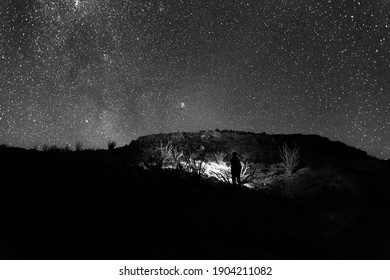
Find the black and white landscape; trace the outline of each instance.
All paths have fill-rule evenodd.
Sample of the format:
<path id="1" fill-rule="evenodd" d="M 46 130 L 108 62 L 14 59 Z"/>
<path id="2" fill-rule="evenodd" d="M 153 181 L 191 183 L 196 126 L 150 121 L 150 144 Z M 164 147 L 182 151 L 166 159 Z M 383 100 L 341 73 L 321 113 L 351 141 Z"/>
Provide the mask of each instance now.
<path id="1" fill-rule="evenodd" d="M 390 97 L 390 2 L 386 0 L 25 0 L 0 0 L 0 258 L 9 259 L 382 259 L 389 258 L 389 221 Z M 231 158 L 235 151 L 239 157 L 232 166 L 243 166 L 237 175 L 232 176 Z M 233 186 L 233 179 L 241 178 L 241 185 Z"/>
<path id="2" fill-rule="evenodd" d="M 10 259 L 385 259 L 389 258 L 389 245 L 390 223 L 388 219 L 390 191 L 390 163 L 370 156 L 358 149 L 314 135 L 273 135 L 214 130 L 195 133 L 180 132 L 145 136 L 123 147 L 115 148 L 114 142 L 105 150 L 84 150 L 79 142 L 76 150 L 47 146 L 41 151 L 4 147 L 0 148 L 1 164 L 1 258 Z M 232 151 L 236 151 L 247 169 L 242 172 L 243 185 L 239 187 L 231 184 L 229 163 Z M 283 147 L 287 147 L 287 151 L 297 151 L 299 156 L 293 165 L 283 160 Z"/>

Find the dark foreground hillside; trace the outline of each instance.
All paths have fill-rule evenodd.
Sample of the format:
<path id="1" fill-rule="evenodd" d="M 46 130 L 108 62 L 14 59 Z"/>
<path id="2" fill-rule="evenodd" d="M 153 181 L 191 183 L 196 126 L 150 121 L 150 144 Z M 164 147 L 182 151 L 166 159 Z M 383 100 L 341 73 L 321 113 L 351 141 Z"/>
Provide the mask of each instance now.
<path id="1" fill-rule="evenodd" d="M 238 188 L 207 178 L 198 178 L 175 169 L 146 168 L 135 164 L 128 149 L 69 152 L 54 151 L 50 152 L 28 151 L 20 149 L 2 148 L 0 154 L 1 185 L 0 190 L 0 258 L 5 259 L 390 259 L 389 185 L 389 165 L 384 161 L 355 158 L 332 166 L 320 167 L 306 167 L 306 177 L 296 177 L 295 183 L 281 183 L 268 188 Z M 336 188 L 326 184 L 326 174 L 338 174 L 356 187 L 356 192 L 347 188 Z M 307 190 L 318 190 L 314 192 L 286 192 L 286 188 L 294 188 L 300 184 L 304 185 Z"/>

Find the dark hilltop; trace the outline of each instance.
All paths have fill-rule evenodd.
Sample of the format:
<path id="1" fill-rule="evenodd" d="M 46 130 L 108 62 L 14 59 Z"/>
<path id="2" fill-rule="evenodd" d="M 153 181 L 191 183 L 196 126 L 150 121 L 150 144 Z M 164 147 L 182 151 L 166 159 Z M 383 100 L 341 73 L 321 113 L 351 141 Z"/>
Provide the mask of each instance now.
<path id="1" fill-rule="evenodd" d="M 0 147 L 1 182 L 0 197 L 2 230 L 0 234 L 0 258 L 5 259 L 390 259 L 389 188 L 390 184 L 390 162 L 367 155 L 364 151 L 315 135 L 278 135 L 222 130 L 210 130 L 197 132 L 177 132 L 144 136 L 123 147 L 116 147 L 114 142 L 108 143 L 108 149 L 95 150 L 85 149 L 78 142 L 75 148 L 48 146 L 29 150 L 4 146 Z M 231 185 L 230 160 L 233 151 L 238 153 L 243 167 L 241 175 L 243 185 L 239 187 Z"/>

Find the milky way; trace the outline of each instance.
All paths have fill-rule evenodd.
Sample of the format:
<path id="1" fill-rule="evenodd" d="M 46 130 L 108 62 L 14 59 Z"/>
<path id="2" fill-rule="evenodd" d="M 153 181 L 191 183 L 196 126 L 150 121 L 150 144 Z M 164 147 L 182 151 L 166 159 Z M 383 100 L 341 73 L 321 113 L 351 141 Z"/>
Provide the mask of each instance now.
<path id="1" fill-rule="evenodd" d="M 176 131 L 194 131 L 217 128 L 272 133 L 289 133 L 317 134 L 360 148 L 380 158 L 390 158 L 390 2 L 382 0 L 338 1 L 294 0 L 222 1 L 196 0 L 129 1 L 123 0 L 1 0 L 0 8 L 0 142 L 15 146 L 26 147 L 45 144 L 74 145 L 76 141 L 82 141 L 84 146 L 103 147 L 112 139 L 121 146 L 142 135 Z"/>

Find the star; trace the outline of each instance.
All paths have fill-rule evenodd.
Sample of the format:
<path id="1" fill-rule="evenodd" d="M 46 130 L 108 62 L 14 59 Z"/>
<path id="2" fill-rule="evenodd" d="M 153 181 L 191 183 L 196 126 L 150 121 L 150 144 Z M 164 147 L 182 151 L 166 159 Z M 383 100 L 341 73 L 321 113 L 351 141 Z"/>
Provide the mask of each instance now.
<path id="1" fill-rule="evenodd" d="M 85 147 L 106 146 L 107 139 L 116 141 L 118 146 L 127 144 L 137 136 L 154 133 L 215 128 L 283 134 L 299 133 L 321 135 L 361 149 L 380 158 L 390 158 L 388 129 L 390 105 L 390 78 L 389 38 L 390 14 L 387 1 L 350 1 L 348 5 L 339 1 L 265 1 L 211 1 L 195 0 L 191 1 L 69 0 L 37 0 L 28 5 L 20 5 L 20 1 L 3 0 L 0 4 L 0 139 L 12 145 L 28 148 L 35 145 L 83 142 Z"/>

